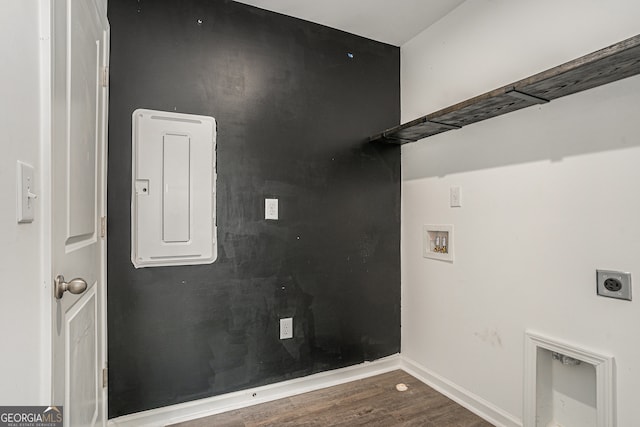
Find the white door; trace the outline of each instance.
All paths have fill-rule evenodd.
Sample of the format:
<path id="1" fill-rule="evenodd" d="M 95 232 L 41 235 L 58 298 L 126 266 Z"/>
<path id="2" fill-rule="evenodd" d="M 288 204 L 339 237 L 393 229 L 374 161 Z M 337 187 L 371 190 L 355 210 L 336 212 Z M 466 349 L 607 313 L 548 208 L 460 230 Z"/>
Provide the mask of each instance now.
<path id="1" fill-rule="evenodd" d="M 52 296 L 53 330 L 53 403 L 64 407 L 64 426 L 83 426 L 104 425 L 106 417 L 102 373 L 105 364 L 104 313 L 105 284 L 104 275 L 105 244 L 102 234 L 101 219 L 105 210 L 105 176 L 106 114 L 107 96 L 105 68 L 108 60 L 108 23 L 106 17 L 106 0 L 56 0 L 51 2 L 53 47 L 52 52 L 52 184 L 52 261 L 59 294 Z"/>

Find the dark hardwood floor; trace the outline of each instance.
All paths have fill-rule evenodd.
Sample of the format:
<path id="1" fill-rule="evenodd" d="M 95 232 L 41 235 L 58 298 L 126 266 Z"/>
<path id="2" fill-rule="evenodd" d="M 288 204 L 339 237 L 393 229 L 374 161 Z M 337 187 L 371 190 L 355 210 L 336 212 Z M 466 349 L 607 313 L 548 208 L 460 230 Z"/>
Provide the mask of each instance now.
<path id="1" fill-rule="evenodd" d="M 279 400 L 173 425 L 171 427 L 215 427 L 300 426 L 412 426 L 437 427 L 484 427 L 490 424 L 403 371 L 398 370 L 384 374 Z M 408 385 L 408 390 L 403 392 L 397 391 L 396 386 L 399 382 Z"/>

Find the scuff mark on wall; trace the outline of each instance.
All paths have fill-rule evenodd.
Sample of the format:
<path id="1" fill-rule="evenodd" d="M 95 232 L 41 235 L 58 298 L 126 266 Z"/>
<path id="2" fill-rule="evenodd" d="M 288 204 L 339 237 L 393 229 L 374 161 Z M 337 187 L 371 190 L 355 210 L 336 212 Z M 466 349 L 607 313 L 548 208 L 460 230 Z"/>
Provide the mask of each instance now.
<path id="1" fill-rule="evenodd" d="M 498 330 L 496 329 L 485 328 L 482 332 L 475 332 L 474 335 L 482 341 L 490 345 L 495 348 L 503 348 L 502 340 L 501 336 Z"/>

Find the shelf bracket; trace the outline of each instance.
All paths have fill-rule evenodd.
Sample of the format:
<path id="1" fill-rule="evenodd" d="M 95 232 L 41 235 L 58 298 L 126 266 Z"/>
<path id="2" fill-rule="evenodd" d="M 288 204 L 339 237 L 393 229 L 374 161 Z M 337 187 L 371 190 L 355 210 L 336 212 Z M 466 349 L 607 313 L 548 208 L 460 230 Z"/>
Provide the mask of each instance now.
<path id="1" fill-rule="evenodd" d="M 549 100 L 531 95 L 527 93 L 517 90 L 514 88 L 507 91 L 506 95 L 533 103 L 538 104 L 548 103 Z"/>
<path id="2" fill-rule="evenodd" d="M 462 127 L 463 126 L 459 126 L 445 123 L 439 122 L 432 120 L 427 120 L 427 122 L 435 124 L 452 130 L 457 129 L 461 129 Z"/>
<path id="3" fill-rule="evenodd" d="M 403 138 L 390 135 L 386 133 L 382 133 L 381 139 L 396 141 L 401 144 L 409 143 L 418 141 L 415 139 Z"/>

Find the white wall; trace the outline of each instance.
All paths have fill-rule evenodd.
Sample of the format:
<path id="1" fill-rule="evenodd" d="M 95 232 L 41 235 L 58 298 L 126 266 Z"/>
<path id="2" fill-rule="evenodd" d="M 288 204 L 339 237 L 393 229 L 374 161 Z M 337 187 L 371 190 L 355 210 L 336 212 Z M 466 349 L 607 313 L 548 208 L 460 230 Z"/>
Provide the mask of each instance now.
<path id="1" fill-rule="evenodd" d="M 42 216 L 39 212 L 33 224 L 16 224 L 16 161 L 20 160 L 36 167 L 36 181 L 40 180 L 40 121 L 39 4 L 37 0 L 0 1 L 0 56 L 3 62 L 0 68 L 0 189 L 0 275 L 2 279 L 0 298 L 0 405 L 28 405 L 45 404 L 41 381 L 48 383 L 48 379 L 42 379 L 42 357 L 41 332 L 42 310 L 40 235 L 42 228 Z"/>
<path id="2" fill-rule="evenodd" d="M 638 394 L 640 382 L 640 76 L 631 78 L 403 146 L 402 323 L 402 355 L 517 418 L 522 418 L 524 330 L 529 329 L 615 356 L 617 366 L 618 426 L 636 426 L 640 417 Z M 544 70 L 640 33 L 640 3 L 635 0 L 602 1 L 598 0 L 469 0 L 402 47 L 402 121 L 407 121 Z M 421 258 L 421 225 L 429 223 L 455 225 L 455 263 Z M 633 272 L 636 300 L 628 302 L 598 297 L 595 293 L 595 271 L 599 267 Z M 461 185 L 463 208 L 449 208 L 449 186 Z"/>

